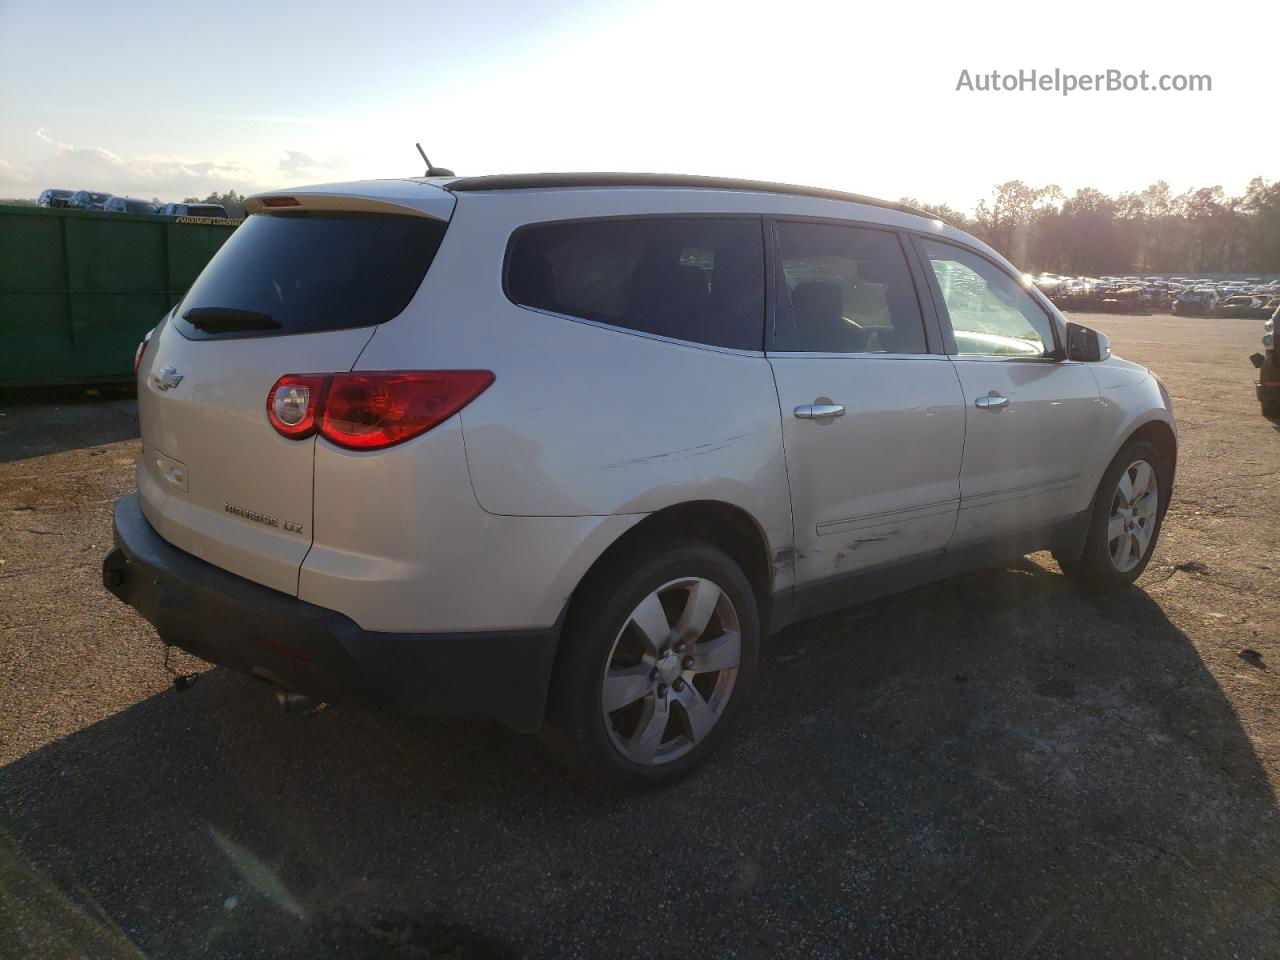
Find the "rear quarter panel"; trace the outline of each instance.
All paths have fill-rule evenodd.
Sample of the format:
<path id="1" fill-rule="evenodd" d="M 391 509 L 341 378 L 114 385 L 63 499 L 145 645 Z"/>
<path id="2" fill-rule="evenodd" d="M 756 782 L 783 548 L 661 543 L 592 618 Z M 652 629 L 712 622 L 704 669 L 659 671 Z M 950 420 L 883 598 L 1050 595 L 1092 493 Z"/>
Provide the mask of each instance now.
<path id="1" fill-rule="evenodd" d="M 714 500 L 740 507 L 755 518 L 774 551 L 792 544 L 791 516 L 776 388 L 764 353 L 726 351 L 655 338 L 519 307 L 507 300 L 502 285 L 503 260 L 510 232 L 524 223 L 575 217 L 680 212 L 680 203 L 661 191 L 574 191 L 572 196 L 463 196 L 428 278 L 406 315 L 379 328 L 356 369 L 431 368 L 482 368 L 494 371 L 496 382 L 461 414 L 470 479 L 480 508 L 495 515 L 538 517 L 641 515 L 691 500 Z M 725 213 L 754 212 L 732 196 L 719 199 Z M 703 203 L 696 212 L 719 212 Z"/>

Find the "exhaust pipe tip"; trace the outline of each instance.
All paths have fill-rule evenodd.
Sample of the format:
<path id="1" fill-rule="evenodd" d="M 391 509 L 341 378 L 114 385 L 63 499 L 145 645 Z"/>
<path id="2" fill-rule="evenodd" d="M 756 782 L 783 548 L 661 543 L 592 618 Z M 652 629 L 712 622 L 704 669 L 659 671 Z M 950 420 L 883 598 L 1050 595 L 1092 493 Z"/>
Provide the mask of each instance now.
<path id="1" fill-rule="evenodd" d="M 278 688 L 275 694 L 277 702 L 286 713 L 300 713 L 309 711 L 316 706 L 316 701 L 304 695 Z"/>

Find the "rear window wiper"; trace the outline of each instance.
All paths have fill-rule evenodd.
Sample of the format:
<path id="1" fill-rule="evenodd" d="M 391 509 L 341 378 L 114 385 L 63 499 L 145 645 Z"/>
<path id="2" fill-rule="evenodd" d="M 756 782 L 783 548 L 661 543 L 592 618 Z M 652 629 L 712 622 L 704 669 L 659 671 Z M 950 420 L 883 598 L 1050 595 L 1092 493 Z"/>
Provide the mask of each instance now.
<path id="1" fill-rule="evenodd" d="M 183 319 L 198 329 L 208 332 L 228 332 L 273 329 L 280 329 L 283 325 L 268 314 L 235 308 L 207 307 L 196 307 L 188 310 L 182 315 Z"/>

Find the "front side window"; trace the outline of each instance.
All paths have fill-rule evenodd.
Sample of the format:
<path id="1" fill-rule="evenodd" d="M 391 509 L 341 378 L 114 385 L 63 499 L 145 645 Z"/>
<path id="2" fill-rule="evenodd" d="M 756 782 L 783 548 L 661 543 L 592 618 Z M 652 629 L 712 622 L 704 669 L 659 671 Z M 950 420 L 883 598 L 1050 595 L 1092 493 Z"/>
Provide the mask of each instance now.
<path id="1" fill-rule="evenodd" d="M 779 286 L 773 350 L 784 352 L 919 354 L 927 352 L 922 316 L 905 256 L 897 236 L 890 232 L 853 226 L 800 222 L 779 222 L 777 226 L 782 280 Z"/>
<path id="2" fill-rule="evenodd" d="M 761 350 L 763 335 L 763 245 L 760 220 L 752 218 L 668 217 L 580 221 L 532 225 L 516 231 L 508 252 L 506 283 L 508 296 L 517 304 L 657 335 L 735 349 Z"/>
<path id="3" fill-rule="evenodd" d="M 1001 356 L 1031 358 L 1046 357 L 1055 347 L 1051 321 L 1047 313 L 1014 278 L 983 257 L 954 245 L 926 239 L 921 243 L 939 285 L 951 322 L 959 355 Z"/>

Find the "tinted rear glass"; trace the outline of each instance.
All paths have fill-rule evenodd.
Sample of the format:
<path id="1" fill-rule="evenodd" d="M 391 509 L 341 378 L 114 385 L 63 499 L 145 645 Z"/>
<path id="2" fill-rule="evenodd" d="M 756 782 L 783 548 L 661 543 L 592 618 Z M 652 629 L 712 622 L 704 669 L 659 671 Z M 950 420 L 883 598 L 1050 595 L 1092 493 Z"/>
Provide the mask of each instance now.
<path id="1" fill-rule="evenodd" d="M 422 282 L 443 237 L 447 224 L 427 217 L 370 214 L 287 212 L 251 215 L 220 248 L 177 307 L 177 328 L 189 338 L 307 333 L 380 324 L 402 312 Z M 270 328 L 259 322 L 244 330 L 202 330 L 184 318 L 189 315 L 198 322 L 202 312 L 253 315 L 270 318 Z"/>
<path id="2" fill-rule="evenodd" d="M 206 205 L 189 205 L 187 208 L 188 215 L 195 216 L 218 217 L 226 218 L 226 210 L 222 206 Z"/>
<path id="3" fill-rule="evenodd" d="M 507 293 L 518 304 L 668 337 L 736 349 L 762 350 L 764 297 L 762 228 L 757 218 L 668 217 L 582 221 L 534 225 L 517 230 L 508 253 Z"/>

